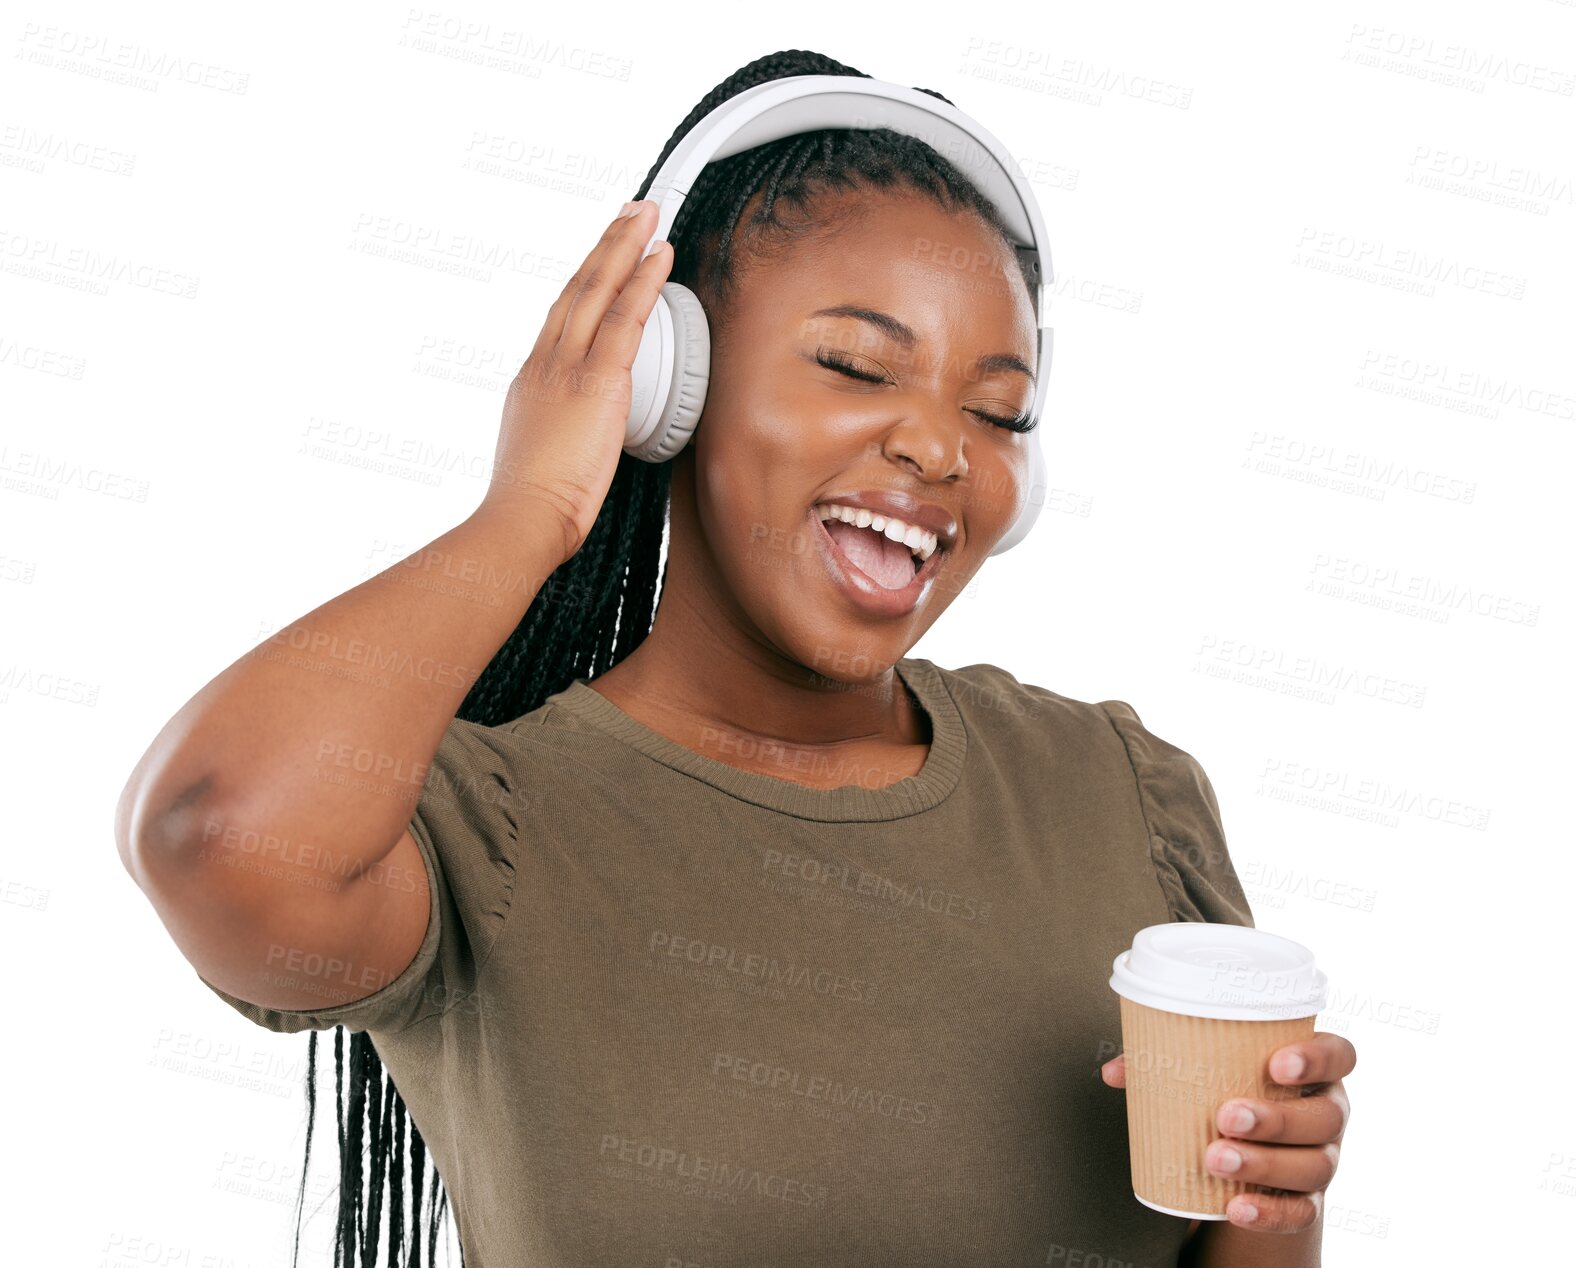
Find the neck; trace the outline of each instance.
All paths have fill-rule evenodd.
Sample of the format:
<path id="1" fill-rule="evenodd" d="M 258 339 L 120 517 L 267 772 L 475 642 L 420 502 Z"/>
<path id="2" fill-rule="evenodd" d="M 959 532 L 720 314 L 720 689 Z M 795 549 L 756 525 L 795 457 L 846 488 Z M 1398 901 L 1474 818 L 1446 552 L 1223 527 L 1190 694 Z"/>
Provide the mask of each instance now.
<path id="1" fill-rule="evenodd" d="M 651 633 L 623 662 L 590 684 L 622 706 L 632 702 L 648 715 L 683 724 L 686 730 L 751 734 L 799 748 L 819 748 L 873 741 L 907 744 L 929 743 L 927 721 L 893 668 L 870 681 L 844 682 L 757 644 L 741 644 L 702 627 L 678 636 L 667 633 L 660 608 Z"/>
<path id="2" fill-rule="evenodd" d="M 929 722 L 893 668 L 857 681 L 828 654 L 825 664 L 803 663 L 766 642 L 737 603 L 700 533 L 686 464 L 681 458 L 672 485 L 668 566 L 651 631 L 633 652 L 591 685 L 629 712 L 667 723 L 662 729 L 704 736 L 706 728 L 769 738 L 790 746 L 809 748 L 876 742 L 908 745 L 929 743 Z"/>

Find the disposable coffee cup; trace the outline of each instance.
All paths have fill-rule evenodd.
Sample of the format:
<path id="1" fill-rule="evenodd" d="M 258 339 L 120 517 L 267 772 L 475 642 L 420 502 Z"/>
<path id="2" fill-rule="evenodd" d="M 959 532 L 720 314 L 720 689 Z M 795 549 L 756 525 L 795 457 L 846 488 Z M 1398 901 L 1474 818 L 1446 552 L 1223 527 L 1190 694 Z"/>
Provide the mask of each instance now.
<path id="1" fill-rule="evenodd" d="M 1223 1136 L 1214 1123 L 1221 1103 L 1238 1097 L 1272 1102 L 1299 1098 L 1299 1089 L 1275 1083 L 1268 1070 L 1269 1057 L 1282 1046 L 1311 1037 L 1327 995 L 1327 979 L 1308 948 L 1290 939 L 1250 927 L 1206 922 L 1175 922 L 1145 927 L 1114 961 L 1109 985 L 1120 997 L 1132 1187 L 1137 1200 L 1170 1216 L 1223 1221 L 1232 1196 L 1260 1190 L 1259 1186 L 1214 1175 L 1204 1165 L 1206 1146 Z"/>

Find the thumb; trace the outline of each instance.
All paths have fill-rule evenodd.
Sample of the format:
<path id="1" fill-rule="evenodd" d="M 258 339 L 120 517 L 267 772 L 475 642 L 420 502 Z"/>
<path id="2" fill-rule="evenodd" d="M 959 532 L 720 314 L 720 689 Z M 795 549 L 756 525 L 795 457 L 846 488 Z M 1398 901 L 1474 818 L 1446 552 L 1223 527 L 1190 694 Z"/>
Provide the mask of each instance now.
<path id="1" fill-rule="evenodd" d="M 1100 1066 L 1101 1076 L 1104 1082 L 1115 1088 L 1125 1088 L 1125 1060 L 1123 1054 L 1119 1054 Z"/>

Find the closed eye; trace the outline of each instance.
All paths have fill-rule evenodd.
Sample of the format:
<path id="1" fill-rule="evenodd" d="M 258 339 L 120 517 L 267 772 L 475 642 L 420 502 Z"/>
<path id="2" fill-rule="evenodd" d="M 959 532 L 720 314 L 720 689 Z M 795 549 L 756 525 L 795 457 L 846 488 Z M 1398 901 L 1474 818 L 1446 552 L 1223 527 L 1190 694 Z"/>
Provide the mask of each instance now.
<path id="1" fill-rule="evenodd" d="M 820 349 L 816 355 L 816 361 L 823 366 L 849 377 L 863 382 L 888 384 L 892 381 L 884 375 L 872 374 L 862 370 L 836 352 Z M 1032 431 L 1037 424 L 1037 420 L 1031 420 L 1026 413 L 1012 417 L 1004 417 L 977 410 L 968 410 L 984 421 L 1005 429 L 1021 433 Z"/>
<path id="2" fill-rule="evenodd" d="M 875 375 L 858 370 L 855 365 L 836 353 L 824 350 L 818 350 L 816 358 L 819 364 L 849 376 L 866 382 L 879 383 L 891 383 L 890 379 L 883 375 Z"/>

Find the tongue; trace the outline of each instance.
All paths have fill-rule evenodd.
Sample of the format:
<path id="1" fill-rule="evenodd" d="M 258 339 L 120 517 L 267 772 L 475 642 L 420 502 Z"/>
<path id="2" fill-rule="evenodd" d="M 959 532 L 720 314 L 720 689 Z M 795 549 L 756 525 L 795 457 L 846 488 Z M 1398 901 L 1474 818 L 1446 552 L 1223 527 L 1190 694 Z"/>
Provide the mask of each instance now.
<path id="1" fill-rule="evenodd" d="M 907 546 L 869 528 L 859 528 L 839 520 L 830 519 L 824 522 L 826 530 L 842 553 L 874 581 L 888 589 L 901 589 L 911 582 L 916 571 L 913 554 Z"/>

